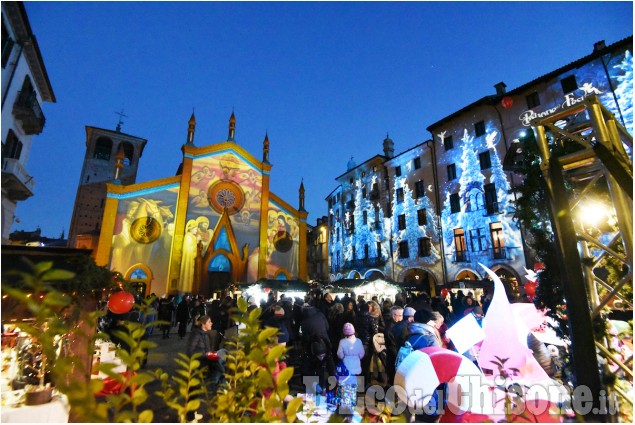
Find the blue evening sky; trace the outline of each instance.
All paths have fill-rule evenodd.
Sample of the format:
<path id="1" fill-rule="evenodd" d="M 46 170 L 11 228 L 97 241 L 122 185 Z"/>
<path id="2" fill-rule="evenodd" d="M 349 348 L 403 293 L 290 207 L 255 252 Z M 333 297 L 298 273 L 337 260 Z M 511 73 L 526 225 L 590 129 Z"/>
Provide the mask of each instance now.
<path id="1" fill-rule="evenodd" d="M 36 138 L 26 167 L 36 181 L 35 196 L 18 204 L 13 230 L 34 230 L 39 225 L 44 236 L 55 237 L 68 230 L 85 151 L 85 125 L 114 129 L 122 108 L 126 116 L 122 131 L 148 140 L 139 168 L 137 183 L 174 175 L 181 160 L 181 145 L 186 142 L 187 122 L 194 107 L 197 121 L 195 144 L 201 146 L 225 141 L 232 108 L 237 120 L 236 141 L 260 160 L 265 132 L 270 136 L 271 190 L 297 208 L 299 187 L 304 178 L 309 225 L 328 212 L 325 198 L 337 185 L 335 178 L 344 173 L 351 155 L 359 164 L 382 151 L 382 141 L 389 132 L 397 154 L 430 138 L 426 127 L 482 97 L 495 93 L 494 85 L 502 80 L 512 89 L 591 53 L 595 42 L 605 40 L 608 45 L 633 34 L 633 3 L 601 2 L 317 2 L 25 2 L 32 29 L 37 38 L 58 103 L 42 105 L 47 120 L 44 132 Z"/>

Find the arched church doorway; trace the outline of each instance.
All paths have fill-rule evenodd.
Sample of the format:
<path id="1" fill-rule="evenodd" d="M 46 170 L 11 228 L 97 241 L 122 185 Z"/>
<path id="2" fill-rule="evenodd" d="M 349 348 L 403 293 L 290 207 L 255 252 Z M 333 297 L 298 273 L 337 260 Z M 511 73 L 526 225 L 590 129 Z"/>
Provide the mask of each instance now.
<path id="1" fill-rule="evenodd" d="M 226 290 L 231 282 L 231 264 L 228 258 L 222 254 L 218 254 L 210 261 L 208 269 L 208 281 L 207 288 L 204 295 L 208 298 L 212 298 L 215 294 L 215 298 L 221 298 L 222 292 Z"/>
<path id="2" fill-rule="evenodd" d="M 152 279 L 152 273 L 144 264 L 136 264 L 127 271 L 125 278 L 131 283 L 133 295 L 137 301 L 143 300 L 148 292 Z"/>

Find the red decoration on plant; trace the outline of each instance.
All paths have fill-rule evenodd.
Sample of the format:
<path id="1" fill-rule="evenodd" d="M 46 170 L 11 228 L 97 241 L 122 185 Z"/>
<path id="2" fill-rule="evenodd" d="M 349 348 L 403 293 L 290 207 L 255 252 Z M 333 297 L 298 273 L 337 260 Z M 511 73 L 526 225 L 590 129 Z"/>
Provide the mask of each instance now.
<path id="1" fill-rule="evenodd" d="M 525 282 L 524 289 L 528 297 L 532 298 L 535 296 L 537 284 L 535 281 L 530 281 L 526 283 Z"/>
<path id="2" fill-rule="evenodd" d="M 119 291 L 111 295 L 108 301 L 108 308 L 112 313 L 119 314 L 124 314 L 129 312 L 132 308 L 134 304 L 134 297 L 131 293 L 123 291 Z"/>
<path id="3" fill-rule="evenodd" d="M 536 272 L 536 273 L 545 269 L 545 267 L 544 263 L 540 262 L 536 262 L 534 266 L 534 272 Z"/>
<path id="4" fill-rule="evenodd" d="M 501 102 L 502 106 L 506 109 L 509 109 L 513 104 L 513 100 L 510 96 L 506 96 L 502 98 Z"/>
<path id="5" fill-rule="evenodd" d="M 271 289 L 272 288 L 264 288 L 264 292 L 267 293 L 269 293 Z"/>
<path id="6" fill-rule="evenodd" d="M 446 298 L 449 292 L 446 288 L 443 288 L 440 292 L 441 296 L 445 298 L 445 296 Z"/>

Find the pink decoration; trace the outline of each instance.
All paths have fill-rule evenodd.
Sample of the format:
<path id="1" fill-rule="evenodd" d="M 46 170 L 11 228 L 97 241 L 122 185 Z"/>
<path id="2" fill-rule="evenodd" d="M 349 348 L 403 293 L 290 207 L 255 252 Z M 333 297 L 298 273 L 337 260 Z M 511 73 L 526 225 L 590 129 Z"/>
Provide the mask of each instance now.
<path id="1" fill-rule="evenodd" d="M 483 369 L 493 370 L 496 375 L 499 371 L 493 362 L 497 362 L 496 357 L 506 359 L 505 369 L 515 368 L 520 370 L 520 376 L 525 382 L 532 383 L 548 379 L 548 376 L 536 361 L 527 345 L 526 339 L 527 335 L 519 335 L 516 322 L 513 318 L 512 308 L 509 302 L 503 285 L 499 277 L 484 265 L 480 264 L 494 282 L 494 294 L 486 316 L 483 322 L 483 329 L 486 336 L 481 347 L 478 360 L 479 366 Z"/>

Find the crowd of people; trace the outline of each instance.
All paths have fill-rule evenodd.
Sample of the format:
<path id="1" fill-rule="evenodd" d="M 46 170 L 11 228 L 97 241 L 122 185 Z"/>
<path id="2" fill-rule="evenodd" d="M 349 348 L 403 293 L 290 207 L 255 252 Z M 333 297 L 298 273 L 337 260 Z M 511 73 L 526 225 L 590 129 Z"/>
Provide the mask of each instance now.
<path id="1" fill-rule="evenodd" d="M 260 318 L 261 325 L 278 328 L 277 343 L 287 345 L 291 355 L 300 355 L 301 376 L 319 376 L 319 389 L 326 390 L 328 376 L 335 376 L 337 363 L 342 361 L 352 374 L 362 376 L 368 386 L 371 382 L 391 383 L 395 373 L 395 363 L 399 349 L 408 341 L 414 349 L 432 345 L 453 349 L 452 343 L 445 335 L 445 331 L 453 323 L 467 314 L 474 314 L 477 320 L 481 319 L 491 300 L 486 290 L 478 300 L 470 293 L 465 294 L 461 290 L 446 297 L 436 296 L 431 298 L 425 293 L 408 296 L 398 294 L 393 298 L 379 298 L 375 295 L 369 299 L 351 292 L 344 295 L 341 299 L 328 292 L 311 292 L 303 298 L 269 293 L 267 299 L 258 304 L 253 297 L 247 297 L 248 311 L 260 307 L 262 311 Z M 200 317 L 211 318 L 210 341 L 210 351 L 216 351 L 223 347 L 223 341 L 229 335 L 238 331 L 230 319 L 231 310 L 236 304 L 236 300 L 229 296 L 207 302 L 200 296 L 163 296 L 156 301 L 157 319 L 165 323 L 159 327 L 164 340 L 173 337 L 185 338 L 188 331 L 194 331 Z M 380 367 L 373 357 L 381 354 L 373 340 L 377 334 L 382 334 L 381 349 L 383 353 Z"/>
<path id="2" fill-rule="evenodd" d="M 247 297 L 248 311 L 261 307 L 260 319 L 262 326 L 278 328 L 276 344 L 287 345 L 288 351 L 287 358 L 298 359 L 300 377 L 315 377 L 302 383 L 313 387 L 306 390 L 325 394 L 334 388 L 336 381 L 342 388 L 342 376 L 352 376 L 357 378 L 355 385 L 392 385 L 401 348 L 407 346 L 415 350 L 425 347 L 436 346 L 454 350 L 452 342 L 446 335 L 446 329 L 469 313 L 480 323 L 491 302 L 491 296 L 486 289 L 478 299 L 470 292 L 464 294 L 462 290 L 431 298 L 425 293 L 410 295 L 397 294 L 394 298 L 365 297 L 351 292 L 340 298 L 328 292 L 311 291 L 304 298 L 279 295 L 269 292 L 267 299 L 258 304 L 253 297 Z M 178 337 L 184 339 L 189 331 L 187 355 L 201 352 L 203 365 L 209 369 L 209 375 L 217 384 L 222 378 L 225 342 L 240 329 L 231 319 L 231 309 L 236 306 L 236 299 L 229 296 L 209 302 L 198 296 L 163 296 L 153 301 L 150 311 L 156 312 L 156 318 L 164 323 L 160 327 L 162 338 Z M 551 360 L 545 353 L 545 347 L 534 347 L 534 354 L 544 355 L 542 366 L 547 370 L 552 367 Z M 474 353 L 464 353 L 475 362 Z"/>

